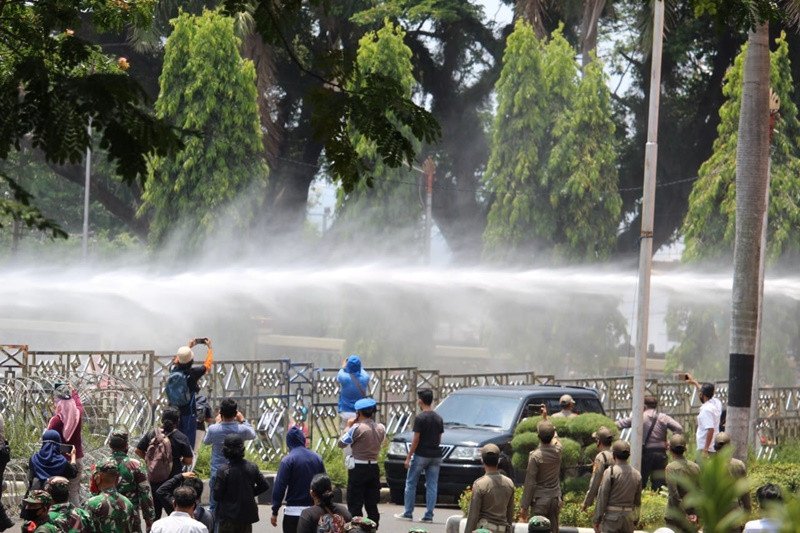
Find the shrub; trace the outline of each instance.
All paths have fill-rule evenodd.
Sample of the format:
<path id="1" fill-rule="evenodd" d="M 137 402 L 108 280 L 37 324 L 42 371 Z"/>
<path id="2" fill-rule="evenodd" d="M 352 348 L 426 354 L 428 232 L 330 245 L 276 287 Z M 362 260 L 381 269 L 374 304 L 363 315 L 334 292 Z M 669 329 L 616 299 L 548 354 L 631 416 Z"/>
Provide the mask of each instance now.
<path id="1" fill-rule="evenodd" d="M 516 435 L 511 442 L 511 446 L 515 453 L 523 454 L 525 457 L 539 445 L 539 438 L 536 432 L 528 432 Z"/>
<path id="2" fill-rule="evenodd" d="M 347 486 L 347 470 L 344 463 L 344 455 L 341 449 L 335 447 L 327 451 L 323 456 L 323 460 L 326 471 L 331 480 L 334 485 L 343 486 Z"/>
<path id="3" fill-rule="evenodd" d="M 587 413 L 568 419 L 567 420 L 567 428 L 568 436 L 577 441 L 583 446 L 588 446 L 594 442 L 592 435 L 599 427 L 604 426 L 611 430 L 615 437 L 618 435 L 618 430 L 613 420 L 603 415 L 595 413 Z"/>
<path id="4" fill-rule="evenodd" d="M 592 464 L 598 452 L 598 449 L 596 443 L 593 443 L 582 449 L 581 464 Z"/>
<path id="5" fill-rule="evenodd" d="M 578 465 L 581 454 L 581 447 L 578 442 L 569 438 L 560 438 L 562 446 L 562 470 L 566 468 L 570 468 Z"/>
<path id="6" fill-rule="evenodd" d="M 528 432 L 536 433 L 537 423 L 542 420 L 540 416 L 526 418 L 522 421 L 516 426 L 514 434 L 518 435 L 522 433 L 530 433 Z"/>
<path id="7" fill-rule="evenodd" d="M 512 456 L 512 464 L 516 470 L 523 471 L 527 469 L 529 458 L 529 453 L 514 452 Z"/>
<path id="8" fill-rule="evenodd" d="M 590 482 L 590 476 L 579 476 L 577 477 L 566 477 L 562 483 L 562 493 L 566 499 L 568 493 L 574 493 L 582 500 L 588 490 Z"/>

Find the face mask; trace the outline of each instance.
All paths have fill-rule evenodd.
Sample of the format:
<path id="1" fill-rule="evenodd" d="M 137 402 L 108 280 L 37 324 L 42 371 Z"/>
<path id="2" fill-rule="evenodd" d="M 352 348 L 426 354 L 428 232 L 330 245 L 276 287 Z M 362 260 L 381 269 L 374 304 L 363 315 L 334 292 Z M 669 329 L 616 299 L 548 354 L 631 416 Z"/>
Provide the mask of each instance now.
<path id="1" fill-rule="evenodd" d="M 20 513 L 20 517 L 24 520 L 30 521 L 34 521 L 38 519 L 39 515 L 40 509 L 32 508 L 23 508 Z"/>

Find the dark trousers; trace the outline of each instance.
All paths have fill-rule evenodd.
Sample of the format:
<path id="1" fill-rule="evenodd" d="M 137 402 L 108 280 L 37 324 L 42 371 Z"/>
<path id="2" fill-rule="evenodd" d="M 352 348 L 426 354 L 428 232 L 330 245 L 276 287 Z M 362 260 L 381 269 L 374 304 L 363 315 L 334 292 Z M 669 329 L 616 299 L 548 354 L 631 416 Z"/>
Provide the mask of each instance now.
<path id="1" fill-rule="evenodd" d="M 191 448 L 194 450 L 196 441 L 197 424 L 196 403 L 194 393 L 188 407 L 182 408 L 179 422 L 178 429 L 187 436 Z"/>
<path id="2" fill-rule="evenodd" d="M 282 524 L 283 533 L 297 533 L 298 523 L 299 525 L 299 516 L 290 516 L 284 515 L 283 519 Z"/>
<path id="3" fill-rule="evenodd" d="M 367 517 L 377 523 L 379 523 L 380 517 L 378 506 L 380 495 L 380 473 L 378 463 L 374 464 L 356 464 L 354 468 L 348 471 L 347 498 L 347 504 L 349 512 L 353 516 L 363 516 L 362 507 L 366 509 Z"/>
<path id="4" fill-rule="evenodd" d="M 217 527 L 216 533 L 252 533 L 252 523 L 241 523 L 228 521 L 224 521 L 219 523 Z"/>
<path id="5" fill-rule="evenodd" d="M 642 467 L 641 471 L 642 481 L 642 488 L 645 489 L 648 485 L 649 480 L 654 491 L 658 491 L 665 483 L 665 470 L 667 463 L 667 458 L 666 451 L 661 449 L 645 449 L 642 456 Z"/>
<path id="6" fill-rule="evenodd" d="M 150 483 L 150 484 L 155 514 L 155 519 L 158 520 L 161 516 L 162 510 L 166 510 L 161 499 L 156 497 L 156 492 L 159 487 L 164 483 Z M 169 511 L 166 512 L 169 514 Z"/>

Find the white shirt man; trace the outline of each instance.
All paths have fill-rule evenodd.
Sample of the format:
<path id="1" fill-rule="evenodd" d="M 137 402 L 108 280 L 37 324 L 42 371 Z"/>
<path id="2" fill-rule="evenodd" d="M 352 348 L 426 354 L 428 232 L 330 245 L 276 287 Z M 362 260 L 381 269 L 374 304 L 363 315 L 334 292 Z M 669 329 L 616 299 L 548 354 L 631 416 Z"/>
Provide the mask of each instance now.
<path id="1" fill-rule="evenodd" d="M 747 522 L 744 529 L 744 533 L 778 533 L 780 530 L 780 524 L 775 520 L 767 518 L 755 520 Z"/>
<path id="2" fill-rule="evenodd" d="M 685 379 L 696 387 L 699 393 L 699 397 L 702 404 L 697 419 L 696 442 L 697 454 L 703 453 L 708 454 L 715 453 L 714 444 L 714 439 L 719 432 L 720 422 L 722 411 L 722 404 L 718 398 L 714 397 L 715 391 L 715 386 L 711 383 L 705 383 L 701 384 L 688 373 Z"/>
<path id="3" fill-rule="evenodd" d="M 153 523 L 151 533 L 209 533 L 207 527 L 202 523 L 192 518 L 197 497 L 195 492 L 192 488 L 185 486 L 181 486 L 175 490 L 173 494 L 174 498 L 175 511 L 165 518 L 160 519 Z"/>

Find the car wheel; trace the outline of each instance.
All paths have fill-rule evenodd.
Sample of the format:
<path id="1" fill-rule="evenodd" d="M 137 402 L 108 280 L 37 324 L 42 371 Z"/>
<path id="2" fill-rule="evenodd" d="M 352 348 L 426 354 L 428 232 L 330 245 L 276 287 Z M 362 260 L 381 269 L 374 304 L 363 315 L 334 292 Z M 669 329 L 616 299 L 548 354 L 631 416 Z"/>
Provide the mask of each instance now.
<path id="1" fill-rule="evenodd" d="M 390 486 L 390 499 L 391 503 L 399 505 L 404 505 L 404 487 Z"/>

